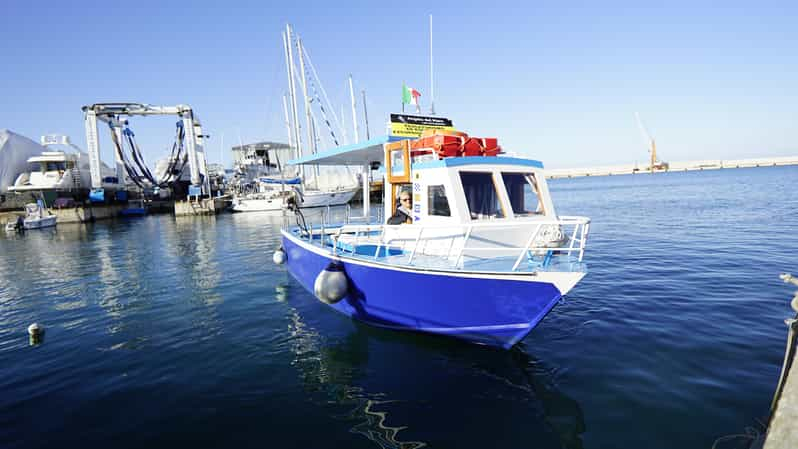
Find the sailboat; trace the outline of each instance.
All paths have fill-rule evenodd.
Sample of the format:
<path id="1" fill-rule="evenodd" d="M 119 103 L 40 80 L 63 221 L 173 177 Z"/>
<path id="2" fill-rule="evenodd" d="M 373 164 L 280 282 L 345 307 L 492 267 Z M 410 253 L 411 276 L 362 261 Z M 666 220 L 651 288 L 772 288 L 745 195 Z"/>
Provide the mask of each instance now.
<path id="1" fill-rule="evenodd" d="M 318 103 L 324 121 L 328 126 L 334 145 L 338 146 L 337 137 L 327 117 L 327 112 L 315 86 L 310 83 L 315 99 L 310 99 L 307 64 L 326 100 L 326 94 L 300 38 L 294 35 L 290 25 L 286 25 L 286 30 L 283 36 L 286 59 L 290 101 L 290 117 L 288 105 L 284 100 L 284 106 L 290 145 L 295 142 L 295 159 L 318 153 L 318 122 L 311 107 L 312 100 Z M 342 171 L 340 167 L 307 169 L 303 167 L 299 170 L 302 183 L 300 207 L 317 207 L 341 205 L 347 204 L 359 189 L 357 180 L 348 170 Z M 299 110 L 297 105 L 296 78 L 301 81 L 307 133 L 307 144 L 303 146 L 300 130 Z M 294 49 L 296 50 L 296 58 L 299 65 L 299 73 L 295 72 Z M 333 118 L 333 122 L 337 122 L 333 108 L 329 108 Z M 354 119 L 354 96 L 353 98 L 353 121 Z"/>
<path id="2" fill-rule="evenodd" d="M 347 168 L 343 170 L 339 167 L 306 169 L 289 169 L 280 166 L 277 148 L 263 151 L 271 151 L 266 157 L 278 161 L 275 171 L 270 169 L 266 173 L 251 180 L 249 190 L 240 192 L 234 196 L 231 208 L 235 212 L 281 211 L 286 206 L 289 197 L 295 198 L 298 206 L 306 208 L 345 205 L 352 199 L 359 189 L 357 181 Z M 294 39 L 291 27 L 287 25 L 283 38 L 286 61 L 290 102 L 283 95 L 283 106 L 288 137 L 288 147 L 293 159 L 315 154 L 317 150 L 317 123 L 311 107 L 305 61 L 309 60 L 300 39 Z M 303 145 L 300 129 L 299 109 L 297 103 L 296 84 L 298 77 L 301 82 L 306 115 L 307 145 Z M 325 109 L 317 93 L 316 99 L 328 125 Z M 295 49 L 300 67 L 298 72 L 294 65 L 294 53 Z M 338 144 L 332 128 L 330 128 L 334 143 Z M 278 149 L 285 150 L 285 146 Z"/>

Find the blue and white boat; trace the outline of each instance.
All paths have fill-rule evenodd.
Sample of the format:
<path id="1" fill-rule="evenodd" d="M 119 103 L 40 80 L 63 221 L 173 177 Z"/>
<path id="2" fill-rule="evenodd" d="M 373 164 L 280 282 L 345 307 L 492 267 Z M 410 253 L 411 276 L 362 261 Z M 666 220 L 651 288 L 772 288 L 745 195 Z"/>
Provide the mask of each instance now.
<path id="1" fill-rule="evenodd" d="M 368 324 L 393 329 L 425 332 L 460 338 L 471 342 L 508 348 L 524 338 L 587 273 L 583 260 L 590 222 L 589 218 L 557 216 L 540 161 L 495 155 L 443 157 L 432 148 L 418 148 L 418 142 L 395 136 L 383 136 L 358 144 L 340 147 L 289 162 L 293 164 L 363 165 L 366 173 L 378 163 L 384 166 L 384 216 L 393 215 L 401 192 L 412 193 L 412 224 L 392 225 L 370 221 L 369 195 L 363 195 L 364 215 L 359 223 L 306 223 L 299 207 L 295 209 L 299 225 L 282 229 L 282 246 L 274 254 L 275 263 L 285 263 L 290 273 L 311 293 L 337 311 Z M 363 176 L 364 191 L 368 192 L 368 176 Z"/>

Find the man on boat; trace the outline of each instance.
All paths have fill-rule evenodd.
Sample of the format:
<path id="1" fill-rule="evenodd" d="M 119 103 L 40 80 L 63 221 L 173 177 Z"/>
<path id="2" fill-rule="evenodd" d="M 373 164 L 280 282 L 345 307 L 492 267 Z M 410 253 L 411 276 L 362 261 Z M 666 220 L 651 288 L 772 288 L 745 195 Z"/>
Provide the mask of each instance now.
<path id="1" fill-rule="evenodd" d="M 394 215 L 388 219 L 387 224 L 391 225 L 408 224 L 412 224 L 412 201 L 410 191 L 403 191 L 400 193 L 399 204 Z"/>

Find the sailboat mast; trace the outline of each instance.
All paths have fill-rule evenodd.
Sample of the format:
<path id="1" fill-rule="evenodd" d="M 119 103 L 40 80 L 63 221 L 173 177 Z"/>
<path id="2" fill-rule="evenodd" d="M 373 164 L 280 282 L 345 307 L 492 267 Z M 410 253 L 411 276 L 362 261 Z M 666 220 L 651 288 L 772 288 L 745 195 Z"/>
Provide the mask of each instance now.
<path id="1" fill-rule="evenodd" d="M 296 87 L 294 79 L 294 69 L 292 47 L 291 27 L 287 23 L 284 37 L 286 50 L 289 84 L 289 92 L 291 99 L 294 137 L 294 141 L 296 144 L 296 152 L 297 158 L 303 156 L 299 127 L 298 110 L 296 96 Z M 304 174 L 304 165 L 301 170 L 303 176 Z"/>
<path id="2" fill-rule="evenodd" d="M 341 110 L 341 127 L 343 138 L 344 144 L 349 144 L 348 137 L 346 129 L 345 118 L 344 107 L 342 104 L 340 108 Z"/>
<path id="3" fill-rule="evenodd" d="M 429 20 L 429 47 L 430 69 L 430 96 L 431 102 L 430 111 L 433 116 L 435 114 L 434 91 L 433 65 L 432 40 L 432 16 L 430 13 Z"/>
<path id="4" fill-rule="evenodd" d="M 289 152 L 293 145 L 292 129 L 291 125 L 288 109 L 286 96 L 284 94 L 282 98 L 283 102 L 283 106 L 285 119 L 285 124 L 287 128 L 288 140 Z"/>
<path id="5" fill-rule="evenodd" d="M 315 142 L 312 123 L 310 99 L 308 95 L 307 80 L 305 69 L 303 53 L 303 47 L 300 39 L 297 35 L 297 40 L 296 44 L 297 48 L 297 57 L 299 61 L 299 66 L 301 74 L 302 88 L 306 118 L 308 138 L 308 147 L 312 154 L 316 154 Z"/>
<path id="6" fill-rule="evenodd" d="M 349 78 L 349 83 L 350 93 L 352 112 L 353 121 L 354 139 L 354 143 L 358 143 L 359 139 L 358 125 L 356 115 L 356 103 L 354 94 L 353 83 L 352 75 L 350 73 Z"/>
<path id="7" fill-rule="evenodd" d="M 369 126 L 367 109 L 366 100 L 366 95 L 365 90 L 362 90 L 363 107 L 364 113 L 365 127 L 366 139 L 369 140 L 370 138 Z"/>
<path id="8" fill-rule="evenodd" d="M 297 40 L 296 44 L 297 48 L 297 57 L 299 61 L 301 76 L 302 87 L 307 127 L 308 139 L 307 150 L 309 150 L 311 154 L 317 153 L 315 133 L 315 124 L 311 115 L 310 97 L 308 95 L 307 81 L 301 39 L 297 36 Z M 315 173 L 314 180 L 315 189 L 319 189 L 319 182 L 318 178 L 319 172 L 318 166 L 316 166 L 314 170 Z"/>

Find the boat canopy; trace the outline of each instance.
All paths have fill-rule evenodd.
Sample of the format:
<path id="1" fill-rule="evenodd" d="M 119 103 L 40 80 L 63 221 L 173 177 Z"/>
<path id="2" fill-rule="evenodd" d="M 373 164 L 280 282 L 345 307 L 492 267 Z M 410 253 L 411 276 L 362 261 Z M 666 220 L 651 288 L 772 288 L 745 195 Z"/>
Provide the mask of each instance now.
<path id="1" fill-rule="evenodd" d="M 410 139 L 408 137 L 392 136 L 385 135 L 370 139 L 366 141 L 348 145 L 340 146 L 322 151 L 314 154 L 287 161 L 288 165 L 334 165 L 338 166 L 343 165 L 363 165 L 367 163 L 378 162 L 382 163 L 384 159 L 384 149 L 383 144 L 402 140 Z"/>

